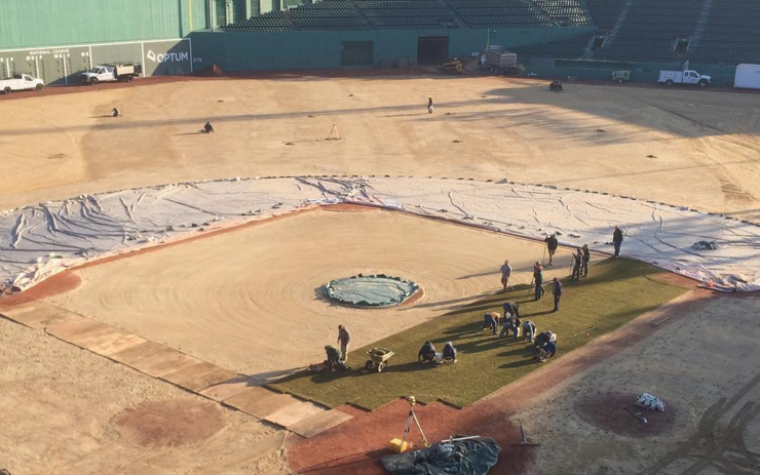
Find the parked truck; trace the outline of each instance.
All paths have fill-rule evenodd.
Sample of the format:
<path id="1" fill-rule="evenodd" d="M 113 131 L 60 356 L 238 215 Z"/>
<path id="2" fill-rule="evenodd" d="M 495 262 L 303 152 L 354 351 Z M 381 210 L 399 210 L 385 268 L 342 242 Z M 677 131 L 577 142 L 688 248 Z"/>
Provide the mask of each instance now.
<path id="1" fill-rule="evenodd" d="M 0 90 L 5 94 L 9 94 L 13 91 L 34 90 L 39 91 L 43 89 L 45 85 L 43 80 L 26 74 L 17 74 L 9 79 L 0 80 Z"/>
<path id="2" fill-rule="evenodd" d="M 736 69 L 734 87 L 737 88 L 760 89 L 760 64 L 739 64 Z"/>
<path id="3" fill-rule="evenodd" d="M 83 84 L 96 85 L 101 82 L 107 82 L 124 81 L 131 82 L 133 78 L 138 76 L 135 66 L 131 64 L 118 64 L 116 65 L 99 65 L 81 74 L 80 75 L 80 80 Z"/>
<path id="4" fill-rule="evenodd" d="M 513 73 L 518 71 L 517 54 L 512 52 L 506 51 L 501 46 L 489 46 L 485 53 L 485 68 L 496 74 L 502 74 Z"/>
<path id="5" fill-rule="evenodd" d="M 666 71 L 664 70 L 660 72 L 658 83 L 663 83 L 669 87 L 675 84 L 696 85 L 703 88 L 711 84 L 711 76 L 702 75 L 693 70 L 675 71 Z"/>

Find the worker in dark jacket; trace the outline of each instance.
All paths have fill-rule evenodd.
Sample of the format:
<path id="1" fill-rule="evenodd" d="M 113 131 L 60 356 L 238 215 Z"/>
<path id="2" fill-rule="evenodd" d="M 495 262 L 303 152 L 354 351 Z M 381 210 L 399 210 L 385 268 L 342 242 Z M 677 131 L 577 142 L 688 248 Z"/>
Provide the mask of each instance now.
<path id="1" fill-rule="evenodd" d="M 203 133 L 213 133 L 214 131 L 214 129 L 210 122 L 207 122 L 204 126 L 202 130 Z"/>
<path id="2" fill-rule="evenodd" d="M 622 230 L 616 225 L 614 229 L 613 236 L 613 243 L 615 252 L 613 257 L 618 257 L 619 255 L 621 246 L 624 239 Z"/>
<path id="3" fill-rule="evenodd" d="M 535 300 L 539 301 L 545 292 L 543 288 L 543 275 L 541 263 L 538 262 L 534 265 L 533 278 L 535 285 Z"/>
<path id="4" fill-rule="evenodd" d="M 505 315 L 509 313 L 519 318 L 519 304 L 516 302 L 504 302 L 503 307 Z"/>
<path id="5" fill-rule="evenodd" d="M 549 257 L 549 261 L 547 265 L 551 266 L 553 262 L 553 257 L 555 254 L 558 247 L 558 240 L 555 233 L 544 239 L 547 244 L 547 246 Z"/>
<path id="6" fill-rule="evenodd" d="M 559 309 L 560 300 L 562 296 L 563 292 L 563 288 L 562 284 L 558 278 L 553 278 L 553 288 L 552 293 L 554 297 L 554 312 L 557 312 Z"/>
<path id="7" fill-rule="evenodd" d="M 436 351 L 434 346 L 432 342 L 426 341 L 418 353 L 418 361 L 428 362 L 434 360 Z"/>
<path id="8" fill-rule="evenodd" d="M 590 251 L 588 245 L 584 244 L 582 248 L 582 265 L 581 270 L 583 274 L 583 278 L 588 276 L 588 271 L 590 259 Z"/>

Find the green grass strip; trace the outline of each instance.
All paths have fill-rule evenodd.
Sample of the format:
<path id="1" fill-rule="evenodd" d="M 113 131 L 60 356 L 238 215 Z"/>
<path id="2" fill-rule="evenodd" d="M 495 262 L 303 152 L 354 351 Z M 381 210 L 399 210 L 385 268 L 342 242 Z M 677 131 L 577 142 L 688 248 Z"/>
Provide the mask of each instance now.
<path id="1" fill-rule="evenodd" d="M 666 272 L 644 263 L 622 259 L 608 259 L 592 267 L 590 276 L 578 282 L 563 281 L 565 291 L 559 313 L 552 313 L 553 303 L 548 284 L 546 296 L 539 303 L 532 300 L 532 290 L 525 287 L 497 294 L 351 352 L 348 371 L 318 374 L 302 372 L 268 385 L 273 388 L 333 407 L 348 403 L 371 410 L 400 397 L 414 395 L 421 402 L 440 400 L 457 407 L 467 406 L 538 368 L 540 364 L 533 362 L 530 347 L 522 340 L 515 342 L 512 337 L 500 339 L 481 329 L 485 311 L 503 312 L 501 305 L 506 301 L 519 301 L 521 318 L 533 320 L 539 331 L 551 330 L 558 335 L 559 357 L 618 327 L 644 313 L 654 309 L 684 293 L 688 289 L 656 280 L 657 274 Z M 446 341 L 452 341 L 459 352 L 457 364 L 451 365 L 422 364 L 417 362 L 417 352 L 426 339 L 432 341 L 440 352 Z M 391 349 L 397 353 L 389 362 L 389 367 L 382 373 L 369 373 L 364 370 L 365 352 L 375 346 Z M 366 318 L 373 318 L 373 311 L 367 310 Z"/>

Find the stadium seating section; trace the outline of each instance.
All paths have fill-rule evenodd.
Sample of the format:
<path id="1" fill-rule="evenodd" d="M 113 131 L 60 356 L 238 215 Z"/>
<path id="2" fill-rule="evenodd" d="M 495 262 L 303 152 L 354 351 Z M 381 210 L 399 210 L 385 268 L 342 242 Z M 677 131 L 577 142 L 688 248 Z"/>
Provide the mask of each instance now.
<path id="1" fill-rule="evenodd" d="M 703 62 L 760 62 L 760 29 L 756 26 L 760 15 L 760 0 L 713 0 L 709 11 L 704 0 L 323 0 L 282 11 L 276 11 L 235 23 L 222 28 L 227 31 L 309 31 L 478 28 L 530 28 L 596 25 L 596 35 L 585 34 L 573 39 L 518 49 L 522 54 L 554 56 L 560 58 L 581 58 L 594 36 L 607 38 L 606 42 L 594 46 L 594 58 L 612 60 L 683 61 L 688 59 Z M 690 43 L 695 34 L 699 39 Z"/>

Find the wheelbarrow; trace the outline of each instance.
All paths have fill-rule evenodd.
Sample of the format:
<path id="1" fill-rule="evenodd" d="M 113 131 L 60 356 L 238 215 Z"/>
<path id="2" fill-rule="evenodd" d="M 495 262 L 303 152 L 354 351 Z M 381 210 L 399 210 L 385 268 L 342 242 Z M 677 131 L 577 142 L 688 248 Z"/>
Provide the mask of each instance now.
<path id="1" fill-rule="evenodd" d="M 365 368 L 367 371 L 382 372 L 388 365 L 388 360 L 395 355 L 395 352 L 382 348 L 374 348 L 366 352 L 370 359 L 365 362 Z"/>

